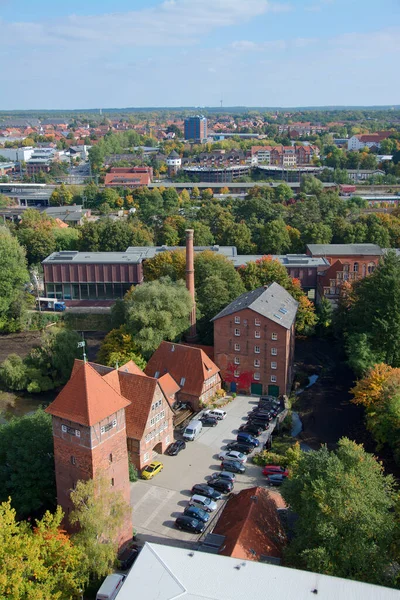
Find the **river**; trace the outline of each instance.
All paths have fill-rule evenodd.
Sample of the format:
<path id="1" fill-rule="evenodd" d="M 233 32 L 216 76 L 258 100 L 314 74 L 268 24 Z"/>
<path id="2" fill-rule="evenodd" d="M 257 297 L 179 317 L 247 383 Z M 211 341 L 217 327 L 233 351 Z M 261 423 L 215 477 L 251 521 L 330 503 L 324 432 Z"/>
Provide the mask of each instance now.
<path id="1" fill-rule="evenodd" d="M 41 406 L 45 407 L 56 397 L 56 393 L 53 389 L 52 391 L 44 392 L 38 394 L 16 393 L 0 391 L 0 424 L 4 424 L 14 417 L 21 417 L 27 414 L 31 414 Z"/>

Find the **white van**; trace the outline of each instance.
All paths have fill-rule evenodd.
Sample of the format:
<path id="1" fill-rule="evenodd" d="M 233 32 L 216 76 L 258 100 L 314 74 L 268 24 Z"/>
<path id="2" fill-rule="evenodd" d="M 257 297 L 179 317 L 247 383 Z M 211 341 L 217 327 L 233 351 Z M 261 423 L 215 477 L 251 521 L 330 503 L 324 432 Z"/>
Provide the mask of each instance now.
<path id="1" fill-rule="evenodd" d="M 113 600 L 115 599 L 123 584 L 125 577 L 124 575 L 112 574 L 107 576 L 97 593 L 96 600 Z"/>
<path id="2" fill-rule="evenodd" d="M 210 410 L 206 411 L 206 414 L 219 420 L 224 420 L 227 414 L 226 411 L 219 409 L 212 409 L 214 410 Z"/>
<path id="3" fill-rule="evenodd" d="M 202 422 L 199 420 L 191 420 L 185 429 L 183 436 L 186 441 L 194 441 L 200 434 L 202 430 Z"/>

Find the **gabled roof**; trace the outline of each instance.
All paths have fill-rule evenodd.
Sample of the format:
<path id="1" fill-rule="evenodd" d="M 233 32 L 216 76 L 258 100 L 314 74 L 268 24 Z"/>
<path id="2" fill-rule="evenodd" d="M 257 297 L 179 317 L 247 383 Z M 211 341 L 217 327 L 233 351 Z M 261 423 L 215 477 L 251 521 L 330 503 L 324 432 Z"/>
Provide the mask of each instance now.
<path id="1" fill-rule="evenodd" d="M 344 256 L 351 255 L 360 256 L 364 255 L 379 256 L 383 254 L 382 249 L 377 244 L 367 243 L 360 243 L 358 244 L 308 244 L 307 247 L 313 256 L 323 255 L 330 256 Z"/>
<path id="2" fill-rule="evenodd" d="M 163 341 L 150 359 L 145 369 L 145 373 L 153 377 L 158 372 L 160 377 L 168 372 L 177 383 L 183 392 L 195 396 L 200 396 L 205 381 L 215 374 L 219 373 L 219 369 L 215 364 L 205 353 L 202 349 L 197 347 Z"/>
<path id="3" fill-rule="evenodd" d="M 278 283 L 274 282 L 266 287 L 261 287 L 241 295 L 213 318 L 212 321 L 238 312 L 244 309 L 250 309 L 263 316 L 288 329 L 292 326 L 296 316 L 298 306 L 298 302 L 281 286 Z"/>
<path id="4" fill-rule="evenodd" d="M 118 373 L 120 383 L 121 391 L 124 397 L 131 401 L 125 412 L 127 437 L 137 439 L 141 439 L 145 430 L 151 407 L 158 383 L 156 379 L 138 374 L 129 373 L 119 370 Z"/>
<path id="5" fill-rule="evenodd" d="M 125 364 L 118 368 L 118 371 L 123 372 L 125 372 L 138 375 L 146 376 L 144 372 L 138 367 L 134 361 L 130 360 Z"/>
<path id="6" fill-rule="evenodd" d="M 50 414 L 87 426 L 92 426 L 120 410 L 129 406 L 130 402 L 125 398 L 90 364 L 76 359 L 70 379 L 56 398 L 45 410 Z"/>
<path id="7" fill-rule="evenodd" d="M 279 495 L 260 487 L 253 487 L 241 491 L 229 499 L 223 510 L 213 531 L 214 534 L 224 535 L 225 539 L 219 553 L 223 555 L 245 560 L 260 560 L 261 556 L 269 556 L 282 559 L 282 552 L 286 542 L 286 537 L 277 511 L 277 507 L 284 508 L 284 504 Z"/>

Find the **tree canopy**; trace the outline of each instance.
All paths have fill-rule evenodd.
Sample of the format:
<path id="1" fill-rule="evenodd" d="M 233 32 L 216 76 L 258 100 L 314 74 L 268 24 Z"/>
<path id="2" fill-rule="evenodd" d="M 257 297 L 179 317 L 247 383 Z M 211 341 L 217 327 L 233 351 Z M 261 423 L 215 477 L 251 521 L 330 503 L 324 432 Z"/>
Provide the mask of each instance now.
<path id="1" fill-rule="evenodd" d="M 18 242 L 5 227 L 0 227 L 0 327 L 0 331 L 8 327 L 10 319 L 12 319 L 13 305 L 20 301 L 23 289 L 23 285 L 29 281 L 29 276 L 26 265 L 25 252 Z"/>
<path id="2" fill-rule="evenodd" d="M 286 481 L 282 489 L 282 495 L 298 517 L 295 527 L 295 535 L 287 550 L 287 559 L 290 565 L 330 575 L 385 585 L 394 585 L 390 566 L 395 558 L 393 554 L 394 544 L 398 532 L 394 510 L 395 498 L 393 477 L 383 475 L 383 468 L 372 455 L 365 452 L 363 447 L 342 437 L 335 452 L 323 447 L 317 451 L 303 452 L 292 477 Z"/>
<path id="3" fill-rule="evenodd" d="M 139 350 L 135 344 L 132 335 L 127 332 L 126 327 L 123 325 L 118 328 L 111 330 L 105 337 L 100 348 L 97 359 L 100 364 L 115 367 L 117 363 L 121 365 L 131 360 L 144 371 L 146 363 Z"/>

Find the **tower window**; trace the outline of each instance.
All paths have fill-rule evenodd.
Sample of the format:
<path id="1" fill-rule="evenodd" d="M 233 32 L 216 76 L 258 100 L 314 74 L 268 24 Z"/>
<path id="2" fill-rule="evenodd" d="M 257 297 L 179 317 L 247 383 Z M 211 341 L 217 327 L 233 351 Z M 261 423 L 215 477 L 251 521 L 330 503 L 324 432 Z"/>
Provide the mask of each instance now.
<path id="1" fill-rule="evenodd" d="M 111 452 L 109 455 L 109 461 L 112 462 L 113 462 L 113 456 Z"/>
<path id="2" fill-rule="evenodd" d="M 76 458 L 73 456 L 71 456 L 70 459 L 70 461 L 72 465 L 76 465 Z"/>
<path id="3" fill-rule="evenodd" d="M 111 486 L 114 486 L 114 478 L 111 478 Z"/>

